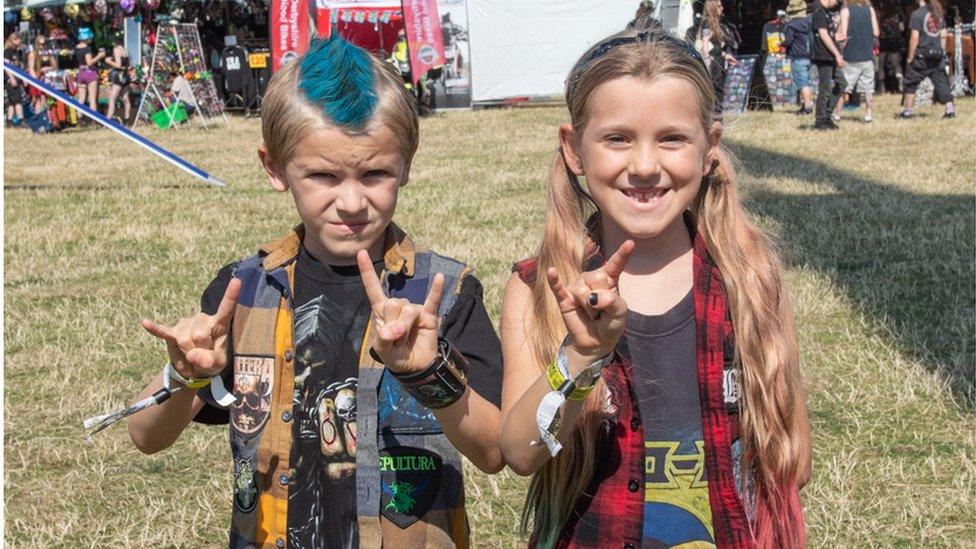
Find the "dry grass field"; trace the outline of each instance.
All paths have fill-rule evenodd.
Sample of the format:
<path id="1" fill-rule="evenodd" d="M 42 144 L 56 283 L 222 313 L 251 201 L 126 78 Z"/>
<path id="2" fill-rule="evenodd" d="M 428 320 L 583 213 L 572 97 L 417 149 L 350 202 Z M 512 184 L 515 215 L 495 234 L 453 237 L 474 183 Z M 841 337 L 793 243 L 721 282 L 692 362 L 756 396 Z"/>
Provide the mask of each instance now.
<path id="1" fill-rule="evenodd" d="M 152 457 L 138 453 L 119 424 L 86 443 L 81 423 L 84 418 L 128 402 L 164 362 L 164 349 L 137 325 L 142 316 L 171 321 L 195 310 L 200 292 L 221 265 L 252 252 L 259 244 L 287 231 L 297 220 L 290 198 L 267 188 L 255 154 L 260 123 L 234 117 L 219 129 L 144 133 L 229 183 L 226 189 L 209 188 L 105 130 L 43 136 L 12 130 L 4 133 L 5 538 L 10 547 L 226 547 L 231 477 L 225 429 L 193 425 L 173 448 Z M 803 492 L 811 547 L 972 547 L 976 536 L 976 468 L 973 415 L 976 255 L 976 115 L 972 98 L 959 101 L 959 118 L 944 122 L 933 107 L 911 122 L 896 120 L 897 99 L 882 96 L 874 125 L 863 125 L 852 113 L 840 132 L 820 133 L 798 129 L 804 121 L 789 113 L 750 113 L 729 122 L 726 139 L 743 163 L 741 187 L 756 221 L 781 237 L 797 317 L 812 416 L 815 454 L 814 480 Z M 422 121 L 422 141 L 410 184 L 404 190 L 396 219 L 422 242 L 474 265 L 485 285 L 488 309 L 496 320 L 510 263 L 534 252 L 541 231 L 544 175 L 563 108 L 453 112 Z M 526 482 L 509 471 L 491 477 L 471 471 L 467 497 L 476 547 L 521 546 L 515 533 Z"/>

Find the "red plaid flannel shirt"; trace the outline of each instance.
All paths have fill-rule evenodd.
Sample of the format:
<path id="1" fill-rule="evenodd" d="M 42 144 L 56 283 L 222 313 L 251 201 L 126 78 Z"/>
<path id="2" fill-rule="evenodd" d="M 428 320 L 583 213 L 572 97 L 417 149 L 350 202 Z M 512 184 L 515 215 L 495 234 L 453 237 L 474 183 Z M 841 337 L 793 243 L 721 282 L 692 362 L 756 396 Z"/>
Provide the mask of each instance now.
<path id="1" fill-rule="evenodd" d="M 624 353 L 618 353 L 604 374 L 610 394 L 610 404 L 597 447 L 594 476 L 587 495 L 581 496 L 557 543 L 558 548 L 618 547 L 633 548 L 641 546 L 644 516 L 645 458 L 644 435 L 635 394 L 632 368 Z M 751 548 L 755 546 L 747 513 L 736 486 L 731 444 L 738 434 L 738 414 L 727 410 L 723 388 L 725 362 L 732 359 L 731 347 L 734 341 L 721 274 L 709 256 L 703 240 L 694 234 L 694 287 L 698 372 L 708 488 L 716 545 L 723 548 Z M 531 259 L 516 263 L 516 270 L 524 281 L 531 283 L 535 276 L 536 260 Z M 589 271 L 599 266 L 604 259 L 595 255 L 585 266 Z"/>

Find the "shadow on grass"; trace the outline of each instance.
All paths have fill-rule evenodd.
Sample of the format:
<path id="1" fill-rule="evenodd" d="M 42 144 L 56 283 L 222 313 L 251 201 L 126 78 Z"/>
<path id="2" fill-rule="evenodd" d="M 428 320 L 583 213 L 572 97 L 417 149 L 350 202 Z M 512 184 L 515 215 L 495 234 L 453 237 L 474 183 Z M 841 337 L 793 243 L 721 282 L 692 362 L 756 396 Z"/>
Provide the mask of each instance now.
<path id="1" fill-rule="evenodd" d="M 877 321 L 900 351 L 924 364 L 950 385 L 955 396 L 967 409 L 973 409 L 976 390 L 974 339 L 976 324 L 974 281 L 976 277 L 976 245 L 972 233 L 976 220 L 976 196 L 970 194 L 948 195 L 915 194 L 879 181 L 865 179 L 823 163 L 736 143 L 731 147 L 747 168 L 748 173 L 758 178 L 793 178 L 819 186 L 817 194 L 774 192 L 762 185 L 748 196 L 748 207 L 752 213 L 778 221 L 790 263 L 826 274 L 869 319 Z"/>

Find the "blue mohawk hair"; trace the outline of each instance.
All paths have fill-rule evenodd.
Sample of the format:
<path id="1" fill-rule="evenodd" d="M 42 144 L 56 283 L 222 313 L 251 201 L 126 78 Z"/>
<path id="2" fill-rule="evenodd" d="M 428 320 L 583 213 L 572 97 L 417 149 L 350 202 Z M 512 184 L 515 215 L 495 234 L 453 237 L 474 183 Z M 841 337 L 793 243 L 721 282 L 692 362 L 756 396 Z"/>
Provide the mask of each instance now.
<path id="1" fill-rule="evenodd" d="M 327 39 L 313 38 L 308 51 L 299 61 L 299 87 L 307 99 L 321 108 L 334 123 L 355 130 L 361 129 L 372 115 L 379 101 L 375 86 L 375 80 L 368 53 L 338 36 Z"/>

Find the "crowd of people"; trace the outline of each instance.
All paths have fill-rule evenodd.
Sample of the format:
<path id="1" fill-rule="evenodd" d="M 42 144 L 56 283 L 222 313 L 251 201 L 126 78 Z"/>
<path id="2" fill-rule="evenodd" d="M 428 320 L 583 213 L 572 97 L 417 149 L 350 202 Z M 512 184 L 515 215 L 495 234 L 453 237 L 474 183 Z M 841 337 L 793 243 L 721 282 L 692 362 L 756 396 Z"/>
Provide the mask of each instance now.
<path id="1" fill-rule="evenodd" d="M 30 76 L 74 97 L 78 103 L 104 115 L 111 122 L 123 125 L 131 124 L 136 113 L 133 106 L 142 90 L 149 69 L 147 65 L 136 66 L 131 60 L 120 33 L 111 37 L 111 47 L 95 46 L 91 28 L 82 27 L 77 31 L 75 47 L 68 51 L 67 63 L 59 62 L 59 52 L 49 49 L 47 37 L 38 33 L 28 48 L 19 32 L 12 32 L 6 38 L 4 45 L 4 60 L 26 71 Z M 41 90 L 7 73 L 5 77 L 6 126 L 10 128 L 29 127 L 37 132 L 61 129 L 69 125 L 87 126 L 93 124 L 91 120 L 61 106 Z M 194 112 L 196 103 L 191 87 L 183 73 L 172 71 L 166 77 L 167 86 L 160 90 L 167 105 L 179 105 L 189 113 Z M 68 119 L 67 111 L 73 118 Z"/>
<path id="2" fill-rule="evenodd" d="M 955 112 L 947 72 L 946 45 L 947 31 L 946 14 L 940 0 L 919 0 L 906 25 L 900 6 L 889 4 L 879 13 L 869 0 L 793 0 L 762 28 L 760 66 L 768 54 L 782 54 L 788 58 L 798 115 L 815 115 L 814 129 L 836 130 L 847 102 L 863 94 L 865 111 L 862 121 L 870 124 L 874 119 L 874 93 L 903 93 L 901 118 L 914 117 L 915 93 L 924 79 L 930 79 L 934 88 L 934 100 L 945 105 L 944 118 L 954 118 Z M 687 32 L 686 41 L 694 44 L 706 61 L 718 100 L 715 108 L 720 109 L 724 97 L 727 71 L 738 63 L 736 55 L 741 41 L 738 28 L 726 21 L 722 0 L 705 0 L 697 23 Z M 660 28 L 660 23 L 652 18 L 653 3 L 646 1 L 641 3 L 635 18 L 627 27 L 639 29 Z"/>
<path id="3" fill-rule="evenodd" d="M 132 83 L 137 79 L 137 73 L 124 46 L 121 34 L 112 36 L 109 47 L 94 45 L 92 28 L 82 27 L 77 31 L 75 46 L 65 54 L 51 47 L 48 37 L 39 32 L 28 47 L 19 32 L 12 32 L 6 36 L 4 44 L 4 61 L 25 71 L 33 78 L 73 96 L 80 103 L 96 111 L 100 110 L 100 88 L 107 89 L 104 114 L 110 119 L 122 124 L 130 121 L 132 116 Z M 28 126 L 36 130 L 57 129 L 70 123 L 62 108 L 54 109 L 55 103 L 42 90 L 6 73 L 4 83 L 6 111 L 6 126 L 14 128 Z M 84 125 L 86 119 L 75 119 L 76 123 Z M 117 109 L 120 102 L 122 107 L 120 116 Z"/>

